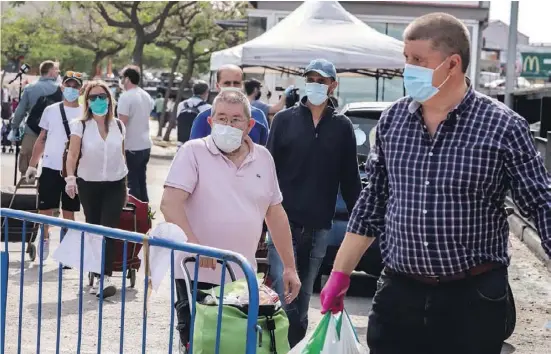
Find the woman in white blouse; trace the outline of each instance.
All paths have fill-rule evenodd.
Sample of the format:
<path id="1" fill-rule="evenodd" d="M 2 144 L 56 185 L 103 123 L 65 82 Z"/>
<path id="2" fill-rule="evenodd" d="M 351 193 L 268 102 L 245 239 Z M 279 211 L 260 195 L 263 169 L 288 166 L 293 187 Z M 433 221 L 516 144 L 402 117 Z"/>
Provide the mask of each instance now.
<path id="1" fill-rule="evenodd" d="M 84 95 L 84 115 L 82 119 L 72 121 L 70 126 L 71 130 L 70 144 L 66 165 L 67 170 L 66 185 L 66 193 L 73 198 L 78 193 L 82 204 L 87 223 L 118 228 L 121 213 L 127 198 L 126 176 L 128 172 L 124 156 L 124 142 L 125 130 L 124 126 L 118 119 L 114 118 L 114 100 L 108 87 L 103 81 L 90 81 L 87 85 Z M 112 296 L 116 293 L 116 289 L 110 279 L 112 272 L 112 266 L 115 258 L 114 239 L 106 238 L 104 265 L 104 285 L 103 294 L 104 298 Z M 96 282 L 91 292 L 99 296 Z"/>

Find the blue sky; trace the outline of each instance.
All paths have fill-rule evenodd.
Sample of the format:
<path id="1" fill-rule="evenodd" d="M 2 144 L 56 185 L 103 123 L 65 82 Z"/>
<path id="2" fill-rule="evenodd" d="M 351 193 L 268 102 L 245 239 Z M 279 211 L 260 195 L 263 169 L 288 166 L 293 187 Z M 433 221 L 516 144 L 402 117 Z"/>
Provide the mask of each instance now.
<path id="1" fill-rule="evenodd" d="M 547 0 L 536 1 L 532 0 L 523 0 L 519 2 L 519 19 L 518 30 L 528 36 L 529 36 L 532 43 L 539 42 L 551 43 L 551 1 Z M 490 19 L 498 19 L 508 24 L 510 19 L 510 1 L 495 1 L 491 1 L 490 14 Z"/>

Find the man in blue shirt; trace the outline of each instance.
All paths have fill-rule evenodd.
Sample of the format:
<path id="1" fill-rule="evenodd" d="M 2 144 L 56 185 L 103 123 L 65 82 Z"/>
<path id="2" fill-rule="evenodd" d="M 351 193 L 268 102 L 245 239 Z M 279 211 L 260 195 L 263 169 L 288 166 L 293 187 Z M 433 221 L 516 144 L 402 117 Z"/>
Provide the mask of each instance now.
<path id="1" fill-rule="evenodd" d="M 217 70 L 217 81 L 216 86 L 219 91 L 226 90 L 241 90 L 243 83 L 243 73 L 242 69 L 235 65 L 224 65 Z M 263 112 L 257 108 L 251 107 L 252 117 L 256 122 L 249 134 L 254 143 L 261 145 L 265 145 L 267 141 L 269 131 L 267 118 Z M 211 108 L 198 114 L 193 123 L 191 130 L 190 139 L 203 138 L 211 134 L 211 128 L 207 120 L 211 113 Z"/>

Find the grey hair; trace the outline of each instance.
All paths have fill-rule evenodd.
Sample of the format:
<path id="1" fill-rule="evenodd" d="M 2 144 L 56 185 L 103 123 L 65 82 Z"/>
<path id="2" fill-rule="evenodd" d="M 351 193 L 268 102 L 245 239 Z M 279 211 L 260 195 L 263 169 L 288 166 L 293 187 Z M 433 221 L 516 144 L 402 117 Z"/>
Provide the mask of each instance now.
<path id="1" fill-rule="evenodd" d="M 470 37 L 468 29 L 460 20 L 453 16 L 445 13 L 431 13 L 415 19 L 412 23 L 410 23 L 404 31 L 403 38 L 408 41 L 425 40 L 431 40 L 434 49 L 439 51 L 447 56 L 457 54 L 461 57 L 462 65 L 462 72 L 465 74 L 470 63 Z"/>
<path id="2" fill-rule="evenodd" d="M 231 90 L 233 89 L 226 88 L 219 93 L 214 100 L 212 106 L 211 112 L 211 116 L 214 117 L 216 109 L 218 103 L 241 104 L 243 107 L 244 112 L 247 119 L 251 119 L 251 107 L 250 103 L 248 99 L 243 92 L 239 91 L 239 89 Z"/>

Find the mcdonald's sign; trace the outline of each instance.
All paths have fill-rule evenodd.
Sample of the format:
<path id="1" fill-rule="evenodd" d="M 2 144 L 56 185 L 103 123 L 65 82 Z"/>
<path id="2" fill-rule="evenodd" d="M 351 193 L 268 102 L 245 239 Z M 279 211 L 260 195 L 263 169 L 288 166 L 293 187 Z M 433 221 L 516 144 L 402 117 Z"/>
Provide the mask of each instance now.
<path id="1" fill-rule="evenodd" d="M 538 78 L 547 78 L 551 73 L 551 53 L 532 53 L 521 53 L 522 57 L 522 71 L 521 76 L 525 77 Z"/>

